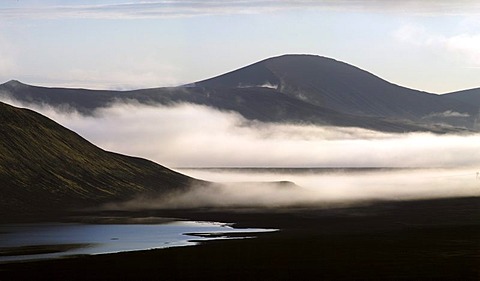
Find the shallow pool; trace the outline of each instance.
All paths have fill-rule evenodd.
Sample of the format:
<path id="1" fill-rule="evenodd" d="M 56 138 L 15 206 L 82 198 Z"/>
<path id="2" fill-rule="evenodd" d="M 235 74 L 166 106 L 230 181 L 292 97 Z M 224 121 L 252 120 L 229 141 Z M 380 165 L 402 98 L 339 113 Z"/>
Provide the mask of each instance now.
<path id="1" fill-rule="evenodd" d="M 174 221 L 160 224 L 87 224 L 63 223 L 15 224 L 0 225 L 0 262 L 22 260 L 54 258 L 77 255 L 110 253 L 180 246 L 194 245 L 200 241 L 216 239 L 228 239 L 228 237 L 201 235 L 191 235 L 197 233 L 206 234 L 217 233 L 245 233 L 245 236 L 236 236 L 235 238 L 250 237 L 257 232 L 275 231 L 268 229 L 235 229 L 226 224 L 211 222 L 185 221 Z M 67 247 L 54 253 L 33 254 L 29 251 L 19 254 L 17 249 L 34 248 L 51 248 L 57 245 L 75 245 L 75 247 Z"/>

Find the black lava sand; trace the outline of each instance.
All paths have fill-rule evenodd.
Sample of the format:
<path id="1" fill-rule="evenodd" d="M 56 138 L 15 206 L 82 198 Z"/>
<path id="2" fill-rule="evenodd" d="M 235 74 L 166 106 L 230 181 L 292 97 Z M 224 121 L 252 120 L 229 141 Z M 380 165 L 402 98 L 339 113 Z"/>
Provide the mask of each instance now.
<path id="1" fill-rule="evenodd" d="M 242 227 L 278 228 L 278 232 L 257 234 L 257 238 L 207 242 L 197 246 L 173 248 L 42 261 L 0 264 L 0 280 L 366 280 L 480 280 L 480 197 L 402 202 L 378 202 L 367 206 L 331 209 L 301 208 L 258 210 L 207 209 L 189 210 L 163 210 L 133 213 L 127 216 L 150 217 L 172 217 L 225 222 L 233 222 Z"/>

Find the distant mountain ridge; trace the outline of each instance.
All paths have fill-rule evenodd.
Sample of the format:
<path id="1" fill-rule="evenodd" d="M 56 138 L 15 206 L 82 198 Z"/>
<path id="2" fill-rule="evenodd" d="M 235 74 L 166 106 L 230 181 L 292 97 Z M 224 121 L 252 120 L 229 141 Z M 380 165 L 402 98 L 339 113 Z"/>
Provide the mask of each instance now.
<path id="1" fill-rule="evenodd" d="M 248 120 L 256 120 L 265 122 L 310 123 L 321 125 L 352 127 L 357 127 L 390 132 L 423 131 L 444 132 L 444 128 L 431 127 L 403 121 L 389 120 L 380 117 L 358 116 L 338 112 L 334 110 L 314 105 L 304 101 L 290 97 L 272 88 L 264 87 L 216 88 L 193 87 L 189 88 L 161 88 L 127 91 L 100 91 L 80 89 L 48 88 L 27 85 L 16 81 L 10 81 L 0 86 L 0 94 L 5 92 L 7 96 L 28 104 L 47 105 L 66 111 L 76 110 L 82 114 L 91 115 L 97 108 L 107 107 L 116 102 L 126 102 L 137 101 L 144 104 L 151 104 L 174 105 L 180 103 L 189 103 L 208 106 L 216 109 L 237 112 Z"/>
<path id="2" fill-rule="evenodd" d="M 247 119 L 271 122 L 308 123 L 336 126 L 350 126 L 390 132 L 420 131 L 449 132 L 476 130 L 480 103 L 466 101 L 452 95 L 438 95 L 410 89 L 393 84 L 357 67 L 325 57 L 310 55 L 286 55 L 267 59 L 225 74 L 190 84 L 186 87 L 157 88 L 128 91 L 107 91 L 35 87 L 12 81 L 0 85 L 0 92 L 11 97 L 27 103 L 45 104 L 66 109 L 74 109 L 85 114 L 91 114 L 95 109 L 106 106 L 117 101 L 128 101 L 135 100 L 141 103 L 169 105 L 179 103 L 189 103 L 205 105 L 222 110 L 236 111 Z"/>
<path id="3" fill-rule="evenodd" d="M 457 100 L 461 102 L 478 105 L 479 103 L 480 105 L 480 88 L 474 88 L 476 89 L 471 89 L 453 92 L 442 95 L 445 96 L 451 99 L 453 99 Z"/>
<path id="4" fill-rule="evenodd" d="M 439 113 L 454 109 L 467 114 L 476 114 L 477 108 L 455 100 L 450 100 L 438 95 L 410 89 L 393 84 L 357 67 L 329 58 L 310 55 L 285 55 L 278 57 L 270 58 L 228 73 L 209 79 L 198 82 L 194 85 L 206 87 L 240 87 L 244 85 L 260 85 L 265 84 L 276 85 L 281 92 L 296 98 L 337 111 L 354 115 L 362 115 L 414 119 L 423 117 L 433 113 Z"/>
<path id="5" fill-rule="evenodd" d="M 65 211 L 77 208 L 90 207 L 107 202 L 127 200 L 139 195 L 158 194 L 187 189 L 192 184 L 201 182 L 173 171 L 150 161 L 105 151 L 93 145 L 75 133 L 47 118 L 30 110 L 16 108 L 0 102 L 0 221 L 27 215 L 38 215 L 44 213 L 54 213 L 58 215 Z"/>

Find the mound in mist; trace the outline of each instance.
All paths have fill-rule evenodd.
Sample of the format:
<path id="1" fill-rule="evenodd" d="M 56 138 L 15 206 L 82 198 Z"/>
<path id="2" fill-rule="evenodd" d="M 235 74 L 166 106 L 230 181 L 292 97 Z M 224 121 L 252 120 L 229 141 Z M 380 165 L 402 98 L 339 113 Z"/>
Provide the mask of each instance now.
<path id="1" fill-rule="evenodd" d="M 102 210 L 119 210 L 126 211 L 178 209 L 183 210 L 201 208 L 219 208 L 225 210 L 231 208 L 250 208 L 254 209 L 275 208 L 282 208 L 296 206 L 308 206 L 319 202 L 318 198 L 313 198 L 314 193 L 290 181 L 260 181 L 256 182 L 246 181 L 241 182 L 224 182 L 216 183 L 212 182 L 194 186 L 187 191 L 181 192 L 173 192 L 163 196 L 139 196 L 131 200 L 123 202 L 106 204 L 102 206 Z M 321 202 L 323 207 L 325 202 Z"/>
<path id="2" fill-rule="evenodd" d="M 475 122 L 480 104 L 470 103 L 447 97 L 414 90 L 395 85 L 354 66 L 328 58 L 310 55 L 287 55 L 268 59 L 210 79 L 179 87 L 144 89 L 129 91 L 103 91 L 80 89 L 50 88 L 31 86 L 13 80 L 0 85 L 0 94 L 28 104 L 47 105 L 66 110 L 75 110 L 84 114 L 93 114 L 95 110 L 119 102 L 135 102 L 168 105 L 183 103 L 204 105 L 218 109 L 237 112 L 247 119 L 268 122 L 293 123 L 304 123 L 348 127 L 357 127 L 390 132 L 430 131 L 435 132 L 447 132 L 475 129 Z"/>
<path id="3" fill-rule="evenodd" d="M 29 214 L 61 212 L 68 209 L 93 206 L 99 203 L 129 199 L 139 194 L 159 193 L 186 188 L 197 181 L 147 160 L 122 155 L 105 151 L 93 145 L 78 135 L 47 118 L 30 110 L 21 109 L 0 103 L 0 173 L 0 211 L 2 219 Z"/>

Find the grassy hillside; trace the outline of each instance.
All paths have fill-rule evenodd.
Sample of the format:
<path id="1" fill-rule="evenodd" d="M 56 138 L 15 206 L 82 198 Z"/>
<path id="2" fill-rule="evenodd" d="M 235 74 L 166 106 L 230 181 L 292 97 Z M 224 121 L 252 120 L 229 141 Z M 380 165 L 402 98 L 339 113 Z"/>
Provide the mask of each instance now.
<path id="1" fill-rule="evenodd" d="M 103 202 L 127 199 L 139 193 L 162 192 L 188 187 L 194 180 L 147 160 L 122 155 L 105 151 L 93 145 L 75 133 L 63 127 L 51 120 L 30 110 L 20 109 L 1 103 L 0 105 L 0 217 L 27 214 L 35 212 L 49 212 L 79 207 L 90 206 Z"/>

